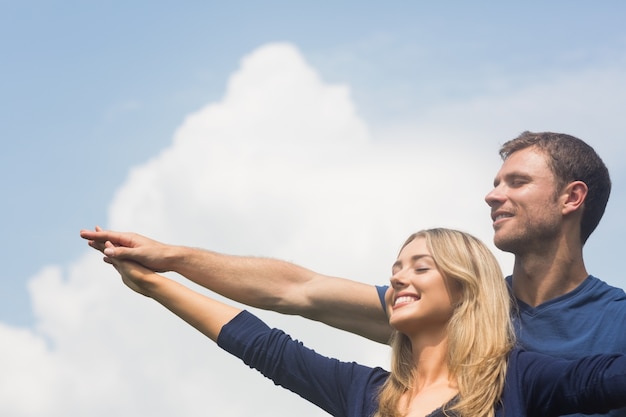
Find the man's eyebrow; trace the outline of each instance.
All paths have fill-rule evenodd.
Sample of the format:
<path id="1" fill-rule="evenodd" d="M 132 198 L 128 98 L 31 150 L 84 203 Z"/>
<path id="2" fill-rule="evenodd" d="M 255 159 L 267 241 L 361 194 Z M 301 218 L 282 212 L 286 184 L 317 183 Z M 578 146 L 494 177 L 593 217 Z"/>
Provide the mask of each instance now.
<path id="1" fill-rule="evenodd" d="M 493 182 L 493 186 L 496 187 L 503 181 L 508 182 L 512 180 L 513 179 L 521 178 L 522 179 L 529 179 L 533 178 L 529 174 L 519 171 L 513 171 L 500 176 L 495 177 Z"/>
<path id="2" fill-rule="evenodd" d="M 526 172 L 517 170 L 518 171 L 514 171 L 507 173 L 505 176 L 504 174 L 504 178 L 517 177 L 531 177 L 531 175 Z"/>

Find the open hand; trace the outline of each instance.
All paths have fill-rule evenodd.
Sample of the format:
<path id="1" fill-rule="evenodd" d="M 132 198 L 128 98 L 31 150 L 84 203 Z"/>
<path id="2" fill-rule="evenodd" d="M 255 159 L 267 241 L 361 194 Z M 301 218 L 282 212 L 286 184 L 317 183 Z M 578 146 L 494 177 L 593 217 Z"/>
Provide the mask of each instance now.
<path id="1" fill-rule="evenodd" d="M 114 259 L 133 261 L 155 272 L 162 272 L 169 271 L 168 260 L 172 247 L 135 233 L 125 232 L 106 231 L 97 226 L 94 230 L 80 230 L 80 236 L 88 241 L 89 246 L 103 253 L 105 256 L 104 261 L 110 263 Z"/>

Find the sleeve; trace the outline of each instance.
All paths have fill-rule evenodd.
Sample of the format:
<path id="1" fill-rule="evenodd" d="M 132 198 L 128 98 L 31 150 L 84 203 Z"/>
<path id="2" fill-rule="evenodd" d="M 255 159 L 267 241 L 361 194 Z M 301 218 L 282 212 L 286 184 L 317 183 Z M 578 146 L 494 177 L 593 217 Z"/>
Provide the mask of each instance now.
<path id="1" fill-rule="evenodd" d="M 610 410 L 626 406 L 626 356 L 617 354 L 588 356 L 577 360 L 569 360 L 554 358 L 546 355 L 528 352 L 520 352 L 517 363 L 522 380 L 520 384 L 525 400 L 526 407 L 529 415 L 558 416 L 574 413 L 592 414 L 597 413 L 605 413 Z"/>
<path id="2" fill-rule="evenodd" d="M 389 286 L 385 285 L 386 286 L 379 286 L 377 285 L 376 287 L 381 305 L 382 308 L 385 313 L 386 316 L 387 312 L 387 308 L 385 298 L 386 291 L 388 290 Z"/>
<path id="3" fill-rule="evenodd" d="M 379 368 L 372 368 L 325 357 L 307 348 L 278 329 L 271 329 L 259 319 L 245 310 L 221 329 L 217 342 L 220 347 L 243 360 L 250 367 L 258 370 L 276 384 L 290 390 L 335 416 L 343 416 L 354 415 L 356 409 L 359 415 L 369 415 L 376 406 L 375 401 L 377 389 L 387 377 L 387 373 Z"/>

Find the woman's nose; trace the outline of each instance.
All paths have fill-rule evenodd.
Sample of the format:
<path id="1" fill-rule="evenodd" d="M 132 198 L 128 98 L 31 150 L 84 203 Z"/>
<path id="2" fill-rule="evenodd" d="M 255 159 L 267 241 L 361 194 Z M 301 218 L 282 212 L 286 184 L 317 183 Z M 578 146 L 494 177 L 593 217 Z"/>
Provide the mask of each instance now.
<path id="1" fill-rule="evenodd" d="M 398 272 L 394 273 L 390 279 L 390 283 L 393 289 L 403 288 L 406 284 L 406 281 L 402 272 L 398 271 Z"/>

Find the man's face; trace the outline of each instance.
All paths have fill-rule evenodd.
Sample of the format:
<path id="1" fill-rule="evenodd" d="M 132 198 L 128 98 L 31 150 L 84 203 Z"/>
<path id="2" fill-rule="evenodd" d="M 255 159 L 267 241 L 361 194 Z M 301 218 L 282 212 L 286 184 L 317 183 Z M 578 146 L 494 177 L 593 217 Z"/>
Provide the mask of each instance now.
<path id="1" fill-rule="evenodd" d="M 556 190 L 556 180 L 546 161 L 546 156 L 535 148 L 531 147 L 513 153 L 504 162 L 494 180 L 494 189 L 484 198 L 491 209 L 494 232 L 494 243 L 499 249 L 518 255 L 530 251 L 541 250 L 541 247 L 554 241 L 561 228 L 562 215 L 558 202 Z"/>

